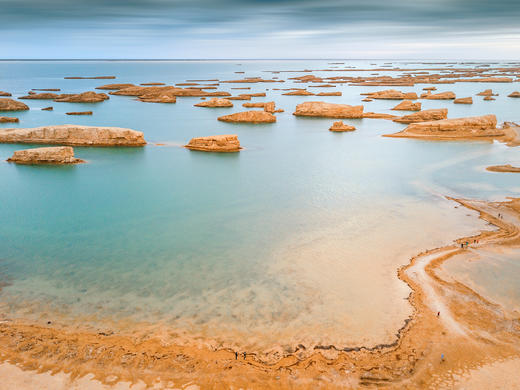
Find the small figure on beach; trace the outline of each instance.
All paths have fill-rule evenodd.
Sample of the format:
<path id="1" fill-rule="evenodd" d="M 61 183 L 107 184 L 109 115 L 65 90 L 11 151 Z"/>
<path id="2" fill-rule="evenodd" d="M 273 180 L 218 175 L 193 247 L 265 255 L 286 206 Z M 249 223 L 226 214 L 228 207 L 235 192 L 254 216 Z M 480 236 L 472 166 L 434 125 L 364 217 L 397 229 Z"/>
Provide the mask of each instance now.
<path id="1" fill-rule="evenodd" d="M 238 352 L 235 352 L 235 360 L 239 359 L 238 358 Z"/>
<path id="2" fill-rule="evenodd" d="M 243 352 L 243 357 L 245 361 L 246 358 L 246 352 Z"/>
<path id="3" fill-rule="evenodd" d="M 465 248 L 464 247 L 464 244 L 463 243 L 459 244 L 461 245 L 461 249 Z"/>
<path id="4" fill-rule="evenodd" d="M 444 362 L 445 360 L 444 354 L 441 354 L 441 362 Z"/>
<path id="5" fill-rule="evenodd" d="M 437 316 L 438 318 L 440 315 L 440 311 L 438 311 Z"/>

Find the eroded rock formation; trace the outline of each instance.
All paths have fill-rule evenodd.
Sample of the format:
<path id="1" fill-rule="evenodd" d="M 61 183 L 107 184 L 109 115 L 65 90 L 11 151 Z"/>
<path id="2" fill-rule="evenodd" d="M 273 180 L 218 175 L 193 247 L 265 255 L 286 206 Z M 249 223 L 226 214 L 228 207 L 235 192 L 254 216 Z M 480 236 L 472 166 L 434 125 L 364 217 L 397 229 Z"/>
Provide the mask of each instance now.
<path id="1" fill-rule="evenodd" d="M 305 102 L 297 105 L 293 115 L 298 116 L 324 117 L 333 118 L 363 118 L 363 105 L 356 106 L 352 106 L 344 104 L 338 104 L 315 101 Z"/>
<path id="2" fill-rule="evenodd" d="M 237 135 L 215 135 L 213 136 L 192 138 L 189 142 L 185 147 L 192 150 L 202 151 L 209 152 L 238 152 L 241 148 L 239 140 Z"/>
<path id="3" fill-rule="evenodd" d="M 44 147 L 15 151 L 12 156 L 6 161 L 21 164 L 28 165 L 45 164 L 72 164 L 83 163 L 83 160 L 74 157 L 74 151 L 72 147 L 68 146 L 64 146 L 62 147 Z"/>

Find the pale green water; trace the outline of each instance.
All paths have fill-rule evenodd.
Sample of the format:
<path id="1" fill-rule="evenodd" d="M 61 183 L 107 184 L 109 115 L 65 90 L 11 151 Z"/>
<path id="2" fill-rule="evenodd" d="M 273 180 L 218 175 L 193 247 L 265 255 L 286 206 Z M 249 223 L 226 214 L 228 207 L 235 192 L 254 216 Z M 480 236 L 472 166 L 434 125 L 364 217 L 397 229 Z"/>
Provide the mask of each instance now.
<path id="1" fill-rule="evenodd" d="M 9 285 L 0 292 L 1 314 L 8 317 L 20 316 L 71 323 L 87 321 L 93 326 L 107 326 L 108 320 L 131 326 L 121 320 L 146 321 L 234 342 L 266 347 L 274 343 L 315 342 L 347 344 L 388 342 L 411 310 L 404 299 L 410 291 L 396 277 L 396 269 L 418 251 L 444 244 L 483 225 L 438 195 L 497 199 L 520 194 L 519 176 L 486 172 L 484 166 L 507 163 L 520 164 L 519 150 L 498 144 L 427 142 L 379 137 L 405 127 L 390 121 L 371 119 L 346 121 L 359 128 L 353 133 L 334 134 L 327 131 L 333 120 L 293 117 L 294 106 L 307 99 L 360 105 L 360 93 L 385 87 L 349 87 L 345 84 L 332 89 L 344 92 L 342 97 L 281 97 L 282 91 L 267 91 L 268 96 L 254 101 L 273 100 L 284 110 L 274 125 L 236 125 L 217 121 L 216 116 L 243 110 L 238 100 L 231 109 L 209 109 L 193 107 L 199 98 L 179 98 L 176 104 L 147 104 L 120 95 L 100 104 L 88 105 L 25 100 L 32 110 L 16 114 L 22 127 L 69 123 L 126 127 L 143 131 L 150 145 L 140 149 L 76 148 L 76 155 L 89 163 L 71 167 L 34 167 L 0 163 L 0 272 Z M 228 61 L 216 62 L 0 62 L 0 89 L 19 97 L 32 88 L 61 88 L 64 93 L 85 91 L 106 83 L 183 82 L 188 79 L 234 79 L 253 76 L 289 78 L 303 73 L 270 74 L 264 70 L 324 69 L 328 61 Z M 474 105 L 454 105 L 451 101 L 421 101 L 424 108 L 449 107 L 449 118 L 494 113 L 500 121 L 520 121 L 520 100 L 505 97 L 520 88 L 518 84 L 475 84 L 437 85 L 439 91 L 452 90 L 460 97 L 471 96 L 489 87 L 501 95 L 492 103 L 474 97 Z M 157 147 L 155 141 L 181 146 L 194 136 L 236 133 L 246 149 L 238 154 L 211 154 L 192 152 L 176 146 Z M 249 86 L 252 92 L 306 85 L 288 82 L 272 84 L 221 84 L 219 90 Z M 396 101 L 376 101 L 365 104 L 365 111 L 390 112 Z M 117 80 L 63 80 L 64 75 L 117 75 Z M 22 145 L 0 145 L 0 161 L 4 160 Z M 92 117 L 68 117 L 66 111 L 94 110 Z M 352 66 L 367 68 L 371 61 L 350 61 Z M 422 85 L 401 90 L 421 92 Z M 53 112 L 38 110 L 52 104 Z M 335 72 L 314 72 L 331 77 Z"/>

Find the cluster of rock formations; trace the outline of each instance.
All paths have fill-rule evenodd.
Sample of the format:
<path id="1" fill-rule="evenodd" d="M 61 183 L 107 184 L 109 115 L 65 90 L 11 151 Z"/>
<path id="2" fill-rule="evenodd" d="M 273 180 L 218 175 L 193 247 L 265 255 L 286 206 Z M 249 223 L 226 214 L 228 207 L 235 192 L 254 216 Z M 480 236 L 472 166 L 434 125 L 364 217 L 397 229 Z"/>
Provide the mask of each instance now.
<path id="1" fill-rule="evenodd" d="M 315 101 L 310 102 L 305 102 L 297 105 L 294 114 L 292 115 L 299 116 L 322 117 L 344 119 L 342 118 L 363 118 L 363 105 L 353 106 L 345 104 L 338 104 Z"/>
<path id="2" fill-rule="evenodd" d="M 237 135 L 215 135 L 212 136 L 192 138 L 189 142 L 185 147 L 191 150 L 210 152 L 237 152 L 242 149 Z"/>
<path id="3" fill-rule="evenodd" d="M 276 116 L 268 112 L 264 111 L 245 111 L 219 117 L 218 118 L 219 121 L 227 122 L 242 123 L 271 123 L 276 122 Z"/>
<path id="4" fill-rule="evenodd" d="M 144 146 L 146 143 L 142 132 L 129 129 L 114 127 L 100 127 L 73 125 L 58 125 L 54 126 L 47 126 L 32 128 L 16 128 L 0 129 L 0 143 L 15 143 L 46 144 L 92 146 Z"/>
<path id="5" fill-rule="evenodd" d="M 31 92 L 30 91 L 28 95 L 20 97 L 20 99 L 35 100 L 53 100 L 56 102 L 79 103 L 96 103 L 104 101 L 109 99 L 109 96 L 104 93 L 98 93 L 91 91 L 81 93 L 77 94 L 57 94 L 49 92 L 37 93 Z"/>
<path id="6" fill-rule="evenodd" d="M 29 110 L 28 106 L 22 102 L 17 101 L 13 99 L 7 98 L 0 98 L 0 111 L 20 111 Z"/>
<path id="7" fill-rule="evenodd" d="M 37 148 L 15 151 L 12 156 L 6 161 L 21 164 L 28 165 L 37 164 L 73 164 L 82 163 L 85 161 L 74 157 L 74 151 L 72 147 L 68 146 L 63 146 L 59 147 L 45 147 Z"/>
<path id="8" fill-rule="evenodd" d="M 333 124 L 329 129 L 329 131 L 338 132 L 344 132 L 353 131 L 357 129 L 353 126 L 343 123 L 343 121 L 337 121 L 333 123 Z"/>

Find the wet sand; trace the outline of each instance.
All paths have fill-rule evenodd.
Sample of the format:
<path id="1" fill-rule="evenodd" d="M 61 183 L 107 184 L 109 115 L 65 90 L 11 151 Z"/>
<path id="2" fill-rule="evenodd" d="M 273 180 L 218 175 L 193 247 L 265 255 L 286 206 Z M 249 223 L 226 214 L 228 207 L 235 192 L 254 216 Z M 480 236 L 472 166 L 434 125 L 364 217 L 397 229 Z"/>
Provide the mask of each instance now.
<path id="1" fill-rule="evenodd" d="M 471 250 L 520 247 L 520 198 L 498 203 L 458 199 L 458 203 L 479 213 L 481 218 L 494 226 L 476 236 L 462 238 L 452 245 L 427 251 L 412 258 L 409 264 L 398 270 L 398 277 L 413 290 L 408 299 L 414 312 L 398 332 L 392 342 L 367 347 L 359 346 L 339 348 L 333 345 L 316 345 L 311 351 L 299 344 L 285 349 L 277 348 L 264 355 L 251 350 L 245 357 L 241 354 L 236 358 L 234 350 L 200 339 L 180 344 L 173 329 L 164 329 L 164 333 L 151 336 L 144 327 L 140 334 L 94 332 L 78 328 L 72 329 L 7 319 L 0 320 L 0 358 L 11 365 L 0 365 L 0 372 L 9 373 L 10 380 L 23 377 L 16 388 L 32 388 L 27 378 L 61 372 L 66 373 L 69 386 L 82 384 L 79 388 L 99 388 L 119 382 L 119 386 L 156 384 L 161 388 L 179 388 L 192 385 L 208 388 L 246 387 L 251 388 L 356 388 L 360 386 L 384 386 L 397 389 L 433 388 L 452 388 L 474 383 L 477 389 L 489 379 L 489 372 L 500 373 L 500 383 L 516 385 L 517 378 L 510 376 L 520 357 L 520 322 L 501 307 L 454 278 L 444 279 L 438 269 L 448 258 L 452 262 L 467 254 L 468 249 L 461 249 L 460 243 L 469 241 Z M 36 372 L 20 371 L 11 364 Z"/>

